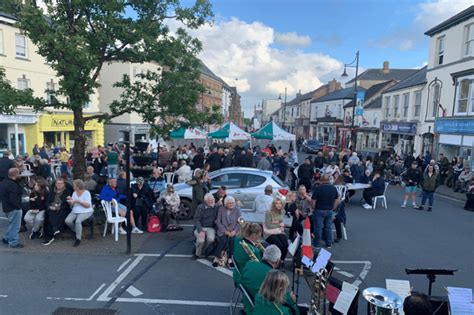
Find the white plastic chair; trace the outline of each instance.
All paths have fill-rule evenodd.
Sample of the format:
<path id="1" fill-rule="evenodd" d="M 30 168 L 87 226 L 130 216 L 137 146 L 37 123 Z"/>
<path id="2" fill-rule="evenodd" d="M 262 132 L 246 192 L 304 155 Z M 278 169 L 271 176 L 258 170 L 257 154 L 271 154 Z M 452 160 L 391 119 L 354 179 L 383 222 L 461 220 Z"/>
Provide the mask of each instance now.
<path id="1" fill-rule="evenodd" d="M 103 237 L 105 237 L 106 236 L 108 223 L 112 223 L 112 228 L 111 233 L 115 233 L 115 241 L 118 241 L 119 228 L 119 224 L 123 223 L 127 224 L 127 219 L 119 216 L 118 205 L 117 200 L 116 202 L 113 198 L 112 200 L 111 202 L 103 200 L 101 202 L 104 211 L 106 216 L 106 220 L 104 228 Z M 114 208 L 115 216 L 116 217 L 112 216 L 112 201 L 115 204 Z"/>
<path id="2" fill-rule="evenodd" d="M 172 185 L 174 182 L 175 173 L 171 172 L 165 172 L 163 175 L 165 181 L 167 185 Z"/>
<path id="3" fill-rule="evenodd" d="M 335 185 L 336 190 L 337 189 L 341 202 L 345 201 L 347 190 L 347 186 L 343 185 Z"/>
<path id="4" fill-rule="evenodd" d="M 159 170 L 162 175 L 164 171 L 164 169 L 162 167 L 158 167 L 157 169 Z"/>
<path id="5" fill-rule="evenodd" d="M 386 209 L 387 209 L 386 192 L 389 185 L 389 182 L 385 182 L 385 186 L 383 195 L 377 196 L 376 195 L 373 199 L 373 204 L 372 208 L 374 209 L 376 208 L 376 204 L 379 199 L 382 200 L 382 206 Z"/>

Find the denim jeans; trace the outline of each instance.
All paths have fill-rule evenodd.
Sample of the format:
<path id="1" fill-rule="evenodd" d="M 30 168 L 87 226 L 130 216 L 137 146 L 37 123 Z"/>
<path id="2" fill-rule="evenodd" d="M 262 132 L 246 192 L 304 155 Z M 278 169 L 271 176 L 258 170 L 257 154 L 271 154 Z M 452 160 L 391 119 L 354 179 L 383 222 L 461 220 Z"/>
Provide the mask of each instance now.
<path id="1" fill-rule="evenodd" d="M 422 191 L 422 197 L 421 206 L 424 206 L 427 198 L 429 202 L 429 207 L 432 207 L 433 203 L 434 192 L 430 192 L 423 190 Z"/>
<path id="2" fill-rule="evenodd" d="M 325 240 L 327 246 L 332 245 L 333 240 L 332 233 L 332 222 L 333 210 L 316 210 L 313 214 L 314 228 L 315 241 L 314 244 L 315 247 L 321 247 L 320 242 L 321 244 L 321 238 Z M 324 232 L 324 238 L 322 237 Z"/>
<path id="3" fill-rule="evenodd" d="M 5 213 L 9 223 L 8 227 L 4 235 L 4 239 L 8 242 L 10 246 L 14 246 L 18 244 L 19 238 L 19 231 L 21 224 L 22 215 L 22 211 L 23 210 L 19 209 L 18 210 L 14 210 L 10 212 Z"/>
<path id="4" fill-rule="evenodd" d="M 118 165 L 108 165 L 108 172 L 109 178 L 117 178 L 117 175 Z"/>

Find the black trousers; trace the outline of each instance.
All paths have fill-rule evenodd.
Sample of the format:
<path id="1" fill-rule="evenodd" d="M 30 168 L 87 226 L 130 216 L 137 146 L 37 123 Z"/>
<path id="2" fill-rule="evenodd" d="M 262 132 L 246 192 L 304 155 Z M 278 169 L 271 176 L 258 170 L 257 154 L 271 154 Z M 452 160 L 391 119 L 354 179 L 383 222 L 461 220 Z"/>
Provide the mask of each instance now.
<path id="1" fill-rule="evenodd" d="M 216 235 L 217 243 L 214 250 L 214 255 L 217 257 L 221 257 L 221 253 L 225 250 L 226 250 L 228 259 L 229 258 L 231 258 L 234 252 L 234 243 L 235 237 L 229 237 L 225 234 L 221 236 Z"/>
<path id="2" fill-rule="evenodd" d="M 47 239 L 53 237 L 53 233 L 58 230 L 60 231 L 63 229 L 66 217 L 67 217 L 70 211 L 59 210 L 57 211 L 46 210 L 45 216 L 44 227 L 43 226 L 44 231 L 44 235 L 45 239 Z"/>
<path id="3" fill-rule="evenodd" d="M 143 206 L 138 206 L 134 209 L 133 213 L 136 226 L 139 227 L 140 225 L 140 217 L 141 219 L 141 225 L 143 231 L 143 229 L 146 230 L 147 228 L 148 214 L 149 212 L 147 207 Z"/>
<path id="4" fill-rule="evenodd" d="M 302 217 L 299 221 L 294 215 L 292 218 L 292 224 L 289 230 L 289 239 L 292 241 L 294 241 L 297 235 L 295 234 L 298 233 L 301 237 L 303 234 L 303 226 L 301 222 L 303 221 L 303 219 Z"/>
<path id="5" fill-rule="evenodd" d="M 284 234 L 278 234 L 274 235 L 270 235 L 266 240 L 269 244 L 273 244 L 277 246 L 281 251 L 281 259 L 282 263 L 285 259 L 288 251 L 288 239 L 286 235 Z"/>
<path id="6" fill-rule="evenodd" d="M 334 221 L 333 221 L 335 226 L 336 232 L 336 238 L 338 239 L 342 239 L 342 233 L 343 221 L 339 218 L 336 217 Z"/>
<path id="7" fill-rule="evenodd" d="M 372 199 L 373 197 L 383 195 L 378 192 L 377 192 L 371 188 L 367 188 L 369 189 L 365 189 L 363 193 L 363 197 L 366 203 L 370 205 L 372 205 Z"/>

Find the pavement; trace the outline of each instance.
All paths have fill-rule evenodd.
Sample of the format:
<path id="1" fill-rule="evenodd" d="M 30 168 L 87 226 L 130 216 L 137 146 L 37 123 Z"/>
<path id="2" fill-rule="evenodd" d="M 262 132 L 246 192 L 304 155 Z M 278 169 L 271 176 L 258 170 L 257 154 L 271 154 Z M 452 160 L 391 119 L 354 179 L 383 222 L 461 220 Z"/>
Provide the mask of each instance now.
<path id="1" fill-rule="evenodd" d="M 125 254 L 126 238 L 121 235 L 117 243 L 109 233 L 104 239 L 100 234 L 101 228 L 96 229 L 95 240 L 85 239 L 79 247 L 73 248 L 72 235 L 64 235 L 49 246 L 43 246 L 39 240 L 28 240 L 26 232 L 21 235 L 25 249 L 11 249 L 0 245 L 0 314 L 50 314 L 59 307 L 98 308 L 116 310 L 121 314 L 225 314 L 229 312 L 229 304 L 233 291 L 233 284 L 230 270 L 223 268 L 213 268 L 209 260 L 192 260 L 192 221 L 183 222 L 184 230 L 179 232 L 152 234 L 132 235 L 132 255 Z M 389 186 L 387 193 L 388 209 L 365 210 L 359 205 L 360 191 L 346 207 L 348 240 L 334 245 L 330 251 L 337 268 L 335 276 L 340 279 L 355 284 L 362 290 L 367 287 L 385 287 L 385 278 L 408 280 L 416 291 L 427 292 L 428 282 L 424 275 L 406 275 L 405 268 L 427 268 L 458 269 L 454 276 L 438 276 L 433 287 L 433 295 L 447 296 L 444 287 L 451 286 L 474 288 L 474 213 L 463 210 L 463 202 L 454 198 L 435 195 L 433 212 L 399 208 L 405 191 L 401 187 Z M 299 291 L 299 302 L 306 305 L 310 300 L 310 290 L 302 279 Z M 7 222 L 0 211 L 0 234 L 6 230 Z M 366 314 L 366 303 L 361 299 L 359 303 L 359 314 Z"/>

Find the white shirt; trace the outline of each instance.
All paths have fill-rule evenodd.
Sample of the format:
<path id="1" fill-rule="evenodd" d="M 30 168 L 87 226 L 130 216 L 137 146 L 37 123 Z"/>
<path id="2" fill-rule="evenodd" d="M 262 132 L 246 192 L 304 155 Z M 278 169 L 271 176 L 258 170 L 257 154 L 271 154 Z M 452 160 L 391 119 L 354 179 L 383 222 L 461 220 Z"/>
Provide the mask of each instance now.
<path id="1" fill-rule="evenodd" d="M 78 203 L 75 203 L 73 207 L 72 212 L 77 214 L 82 213 L 86 213 L 91 212 L 93 211 L 90 192 L 87 190 L 85 190 L 80 197 L 79 197 L 75 191 L 72 195 L 72 200 L 78 200 L 82 203 L 88 203 L 89 207 L 87 208 Z"/>
<path id="2" fill-rule="evenodd" d="M 258 213 L 264 213 L 270 210 L 274 197 L 270 195 L 262 194 L 264 195 L 258 195 L 255 200 L 253 206 L 253 211 L 255 211 Z"/>
<path id="3" fill-rule="evenodd" d="M 178 181 L 180 182 L 184 182 L 192 178 L 192 171 L 189 165 L 183 165 L 176 171 L 176 175 L 178 175 Z"/>

